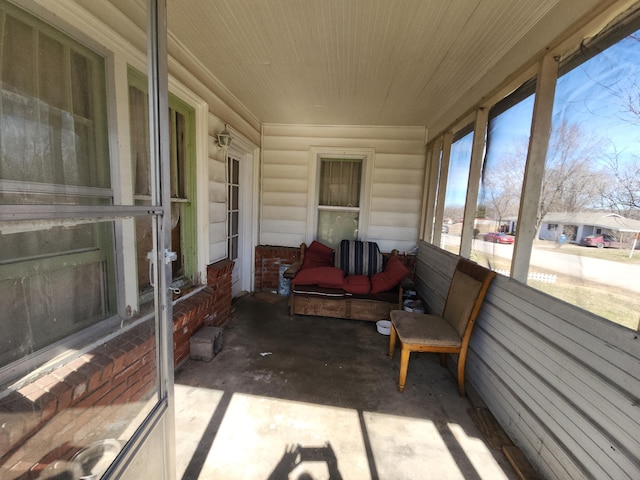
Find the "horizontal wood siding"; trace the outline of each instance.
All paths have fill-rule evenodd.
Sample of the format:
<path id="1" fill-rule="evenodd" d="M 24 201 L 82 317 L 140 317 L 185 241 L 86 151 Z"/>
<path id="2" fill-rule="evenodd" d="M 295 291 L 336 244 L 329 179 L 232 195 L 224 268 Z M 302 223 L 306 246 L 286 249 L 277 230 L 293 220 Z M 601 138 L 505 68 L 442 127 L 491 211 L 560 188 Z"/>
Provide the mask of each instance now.
<path id="1" fill-rule="evenodd" d="M 209 163 L 208 202 L 209 220 L 209 254 L 208 263 L 213 263 L 227 258 L 226 246 L 227 236 L 227 199 L 226 176 L 226 161 L 224 156 L 224 152 L 217 144 L 217 133 L 223 130 L 224 126 L 214 115 L 209 115 L 209 139 L 208 143 L 209 149 L 208 153 Z"/>
<path id="2" fill-rule="evenodd" d="M 261 177 L 260 220 L 260 244 L 295 246 L 310 240 L 306 236 L 308 218 L 314 213 L 309 211 L 308 183 L 313 176 L 309 169 L 311 147 L 368 149 L 373 148 L 375 152 L 372 178 L 368 238 L 377 242 L 383 251 L 390 251 L 395 248 L 401 251 L 408 251 L 417 244 L 425 163 L 424 143 L 425 131 L 422 127 L 404 127 L 308 126 L 264 125 Z"/>
<path id="3" fill-rule="evenodd" d="M 546 478 L 597 478 L 630 479 L 640 478 L 640 342 L 638 333 L 621 327 L 499 274 L 490 288 L 471 340 L 467 369 L 467 380 L 479 394 L 515 443 Z M 457 257 L 425 243 L 420 244 L 416 273 L 419 294 L 438 314 L 443 304 L 443 283 L 448 285 Z"/>

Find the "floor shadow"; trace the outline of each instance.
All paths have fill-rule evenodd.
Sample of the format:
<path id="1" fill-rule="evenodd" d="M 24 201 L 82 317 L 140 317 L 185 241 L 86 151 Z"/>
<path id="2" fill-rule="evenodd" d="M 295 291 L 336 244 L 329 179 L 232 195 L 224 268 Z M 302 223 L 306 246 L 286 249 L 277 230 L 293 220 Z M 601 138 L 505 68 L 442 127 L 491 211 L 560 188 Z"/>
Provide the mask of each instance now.
<path id="1" fill-rule="evenodd" d="M 358 410 L 358 415 L 365 449 L 366 453 L 367 461 L 369 465 L 369 469 L 371 474 L 371 480 L 379 480 L 379 476 L 377 471 L 375 459 L 372 448 L 366 424 L 362 410 Z"/>
<path id="2" fill-rule="evenodd" d="M 278 464 L 268 478 L 268 480 L 288 480 L 291 473 L 297 468 L 305 462 L 322 462 L 326 463 L 330 480 L 342 480 L 342 476 L 338 468 L 337 459 L 329 441 L 323 447 L 304 447 L 299 444 L 294 446 L 286 446 L 284 454 Z M 298 480 L 313 480 L 313 478 L 308 472 L 303 472 L 298 475 Z"/>
<path id="3" fill-rule="evenodd" d="M 182 480 L 189 480 L 198 479 L 221 424 L 227 410 L 232 397 L 232 393 L 225 392 L 217 405 L 216 409 L 203 433 L 196 449 L 182 477 Z"/>

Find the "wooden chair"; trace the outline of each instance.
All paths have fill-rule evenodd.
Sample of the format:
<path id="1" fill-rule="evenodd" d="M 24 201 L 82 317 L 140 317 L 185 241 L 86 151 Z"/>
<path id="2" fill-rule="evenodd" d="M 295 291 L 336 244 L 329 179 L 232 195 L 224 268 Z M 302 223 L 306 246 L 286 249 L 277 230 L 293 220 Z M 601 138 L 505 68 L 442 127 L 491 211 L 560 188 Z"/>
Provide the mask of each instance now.
<path id="1" fill-rule="evenodd" d="M 438 353 L 441 366 L 446 366 L 446 353 L 458 353 L 458 384 L 460 395 L 465 396 L 464 375 L 468 344 L 473 327 L 487 291 L 496 273 L 462 257 L 457 263 L 449 289 L 442 316 L 421 314 L 397 310 L 390 312 L 391 326 L 389 349 L 390 359 L 394 355 L 396 340 L 400 341 L 402 348 L 398 388 L 400 392 L 404 390 L 410 354 L 412 352 L 429 352 Z"/>

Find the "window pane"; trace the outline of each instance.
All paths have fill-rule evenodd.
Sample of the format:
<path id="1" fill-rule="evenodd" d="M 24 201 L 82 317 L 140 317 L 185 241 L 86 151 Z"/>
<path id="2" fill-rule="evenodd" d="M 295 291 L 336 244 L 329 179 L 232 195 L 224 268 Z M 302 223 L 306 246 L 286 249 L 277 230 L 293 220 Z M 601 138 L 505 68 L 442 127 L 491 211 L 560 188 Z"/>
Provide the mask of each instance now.
<path id="1" fill-rule="evenodd" d="M 530 95 L 496 116 L 490 115 L 487 138 L 487 149 L 484 162 L 475 221 L 472 259 L 501 273 L 508 276 L 510 272 L 519 208 L 533 111 L 534 95 Z"/>
<path id="2" fill-rule="evenodd" d="M 229 183 L 236 185 L 240 184 L 239 183 L 239 161 L 235 159 L 229 158 Z"/>
<path id="3" fill-rule="evenodd" d="M 235 212 L 230 212 L 230 231 L 232 236 L 237 236 L 238 234 L 238 230 L 239 214 L 236 210 Z"/>
<path id="4" fill-rule="evenodd" d="M 640 77 L 640 44 L 637 32 L 581 64 L 558 79 L 553 114 L 551 139 L 546 160 L 537 226 L 538 230 L 530 265 L 528 284 L 573 304 L 634 330 L 638 328 L 640 304 L 640 288 L 636 282 L 639 253 L 632 249 L 636 232 L 640 231 L 640 206 L 637 201 L 640 190 L 640 118 L 638 114 Z"/>
<path id="5" fill-rule="evenodd" d="M 230 259 L 234 260 L 238 258 L 238 242 L 239 238 L 236 236 L 229 238 L 230 245 L 229 249 L 230 253 Z"/>
<path id="6" fill-rule="evenodd" d="M 51 106 L 60 109 L 65 109 L 67 106 L 67 101 L 65 97 L 68 82 L 63 67 L 65 59 L 63 44 L 40 32 L 38 45 L 39 53 L 38 61 L 39 69 L 38 75 L 39 79 L 38 84 L 40 91 L 39 97 L 45 102 Z"/>
<path id="7" fill-rule="evenodd" d="M 233 185 L 229 187 L 230 192 L 229 193 L 229 198 L 230 206 L 229 204 L 230 209 L 235 210 L 239 209 L 239 188 L 237 185 L 233 186 Z"/>
<path id="8" fill-rule="evenodd" d="M 3 60 L 2 79 L 2 110 L 0 126 L 0 179 L 23 182 L 106 188 L 110 185 L 106 139 L 105 96 L 86 86 L 100 86 L 104 76 L 104 60 L 88 51 L 86 56 L 70 50 L 66 44 L 72 40 L 58 34 L 55 38 L 7 15 L 1 50 Z M 74 106 L 68 96 L 72 83 L 78 84 L 80 74 L 85 85 L 81 92 L 84 96 L 84 111 L 74 112 Z M 87 109 L 87 104 L 100 105 L 99 109 Z M 93 67 L 87 68 L 89 62 Z"/>
<path id="9" fill-rule="evenodd" d="M 145 92 L 135 86 L 130 85 L 129 90 L 129 102 L 130 132 L 132 156 L 134 181 L 134 191 L 136 195 L 151 196 L 150 170 L 150 152 L 148 132 L 149 131 L 148 120 L 148 105 L 147 96 Z"/>
<path id="10" fill-rule="evenodd" d="M 358 230 L 359 212 L 320 210 L 318 213 L 318 227 L 317 238 L 320 242 L 332 247 L 337 246 L 342 239 L 353 240 L 357 240 L 358 236 Z"/>
<path id="11" fill-rule="evenodd" d="M 91 118 L 93 114 L 91 96 L 91 76 L 90 65 L 86 58 L 78 53 L 71 51 L 71 89 L 74 114 L 87 118 Z"/>
<path id="12" fill-rule="evenodd" d="M 185 164 L 186 159 L 185 134 L 185 117 L 181 114 L 170 107 L 170 141 L 171 163 L 171 182 L 172 186 L 171 196 L 174 198 L 187 198 L 186 187 L 185 183 L 186 179 Z"/>
<path id="13" fill-rule="evenodd" d="M 454 253 L 458 254 L 460 249 L 460 240 L 470 165 L 472 144 L 473 140 L 473 131 L 452 143 L 446 188 L 446 193 L 444 205 L 443 230 L 443 234 L 441 238 L 442 247 Z"/>
<path id="14" fill-rule="evenodd" d="M 12 322 L 2 322 L 1 327 L 6 335 L 0 335 L 6 342 L 0 353 L 0 367 L 22 357 L 27 349 L 31 352 L 41 349 L 65 337 L 114 314 L 115 300 L 112 224 L 100 223 L 51 228 L 46 230 L 30 230 L 11 233 L 0 233 L 0 291 L 1 303 L 5 308 L 6 318 L 11 318 Z"/>
<path id="15" fill-rule="evenodd" d="M 0 262 L 0 303 L 4 307 L 0 327 L 0 373 L 3 385 L 11 384 L 2 390 L 2 422 L 4 435 L 4 452 L 13 452 L 3 458 L 4 466 L 15 466 L 11 478 L 23 478 L 20 471 L 38 464 L 43 468 L 66 465 L 72 455 L 87 446 L 98 442 L 111 448 L 109 463 L 139 425 L 140 416 L 149 413 L 157 400 L 157 378 L 154 318 L 121 319 L 116 316 L 115 270 L 112 250 L 114 222 L 102 222 L 55 228 L 48 230 L 0 234 L 0 250 L 10 249 Z M 41 369 L 44 354 L 50 359 L 46 369 Z M 29 245 L 28 249 L 16 250 L 19 241 Z M 57 248 L 47 245 L 47 237 Z"/>
<path id="16" fill-rule="evenodd" d="M 8 90 L 21 93 L 26 96 L 32 96 L 36 94 L 36 62 L 37 58 L 34 29 L 30 26 L 10 15 L 5 15 L 4 33 L 2 45 L 2 80 Z M 17 69 L 16 65 L 21 65 Z"/>
<path id="17" fill-rule="evenodd" d="M 322 159 L 321 163 L 319 205 L 328 206 L 359 207 L 361 177 L 361 169 L 362 165 L 361 161 L 334 159 Z"/>

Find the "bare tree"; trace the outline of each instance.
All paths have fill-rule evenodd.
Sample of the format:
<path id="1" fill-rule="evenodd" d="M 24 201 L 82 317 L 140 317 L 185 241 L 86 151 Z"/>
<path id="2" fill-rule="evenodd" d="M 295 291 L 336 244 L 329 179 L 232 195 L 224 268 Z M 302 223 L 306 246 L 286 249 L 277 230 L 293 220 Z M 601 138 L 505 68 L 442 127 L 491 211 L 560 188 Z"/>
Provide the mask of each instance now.
<path id="1" fill-rule="evenodd" d="M 598 186 L 601 204 L 601 207 L 615 212 L 623 216 L 630 218 L 640 219 L 640 159 L 637 155 L 625 160 L 621 159 L 621 156 L 616 152 L 607 160 L 607 167 Z"/>
<path id="2" fill-rule="evenodd" d="M 600 206 L 608 210 L 614 211 L 626 217 L 640 219 L 640 153 L 624 153 L 624 144 L 622 152 L 613 144 L 613 153 L 604 161 L 605 169 L 602 173 L 602 180 L 599 184 Z M 616 75 L 606 75 L 601 79 L 597 77 L 591 80 L 609 94 L 609 101 L 618 106 L 617 120 L 628 125 L 640 126 L 640 68 L 635 57 L 630 62 L 618 64 L 618 68 L 624 68 L 624 74 Z M 633 34 L 628 37 L 629 41 L 640 44 L 640 35 Z"/>
<path id="3" fill-rule="evenodd" d="M 576 212 L 593 207 L 599 203 L 603 183 L 598 160 L 602 154 L 602 142 L 593 136 L 589 137 L 578 125 L 564 121 L 553 128 L 550 139 L 536 221 L 536 229 L 540 229 L 541 221 L 548 212 Z M 512 152 L 501 158 L 485 172 L 481 193 L 481 201 L 486 205 L 490 213 L 500 225 L 503 220 L 517 215 L 523 182 L 528 138 L 514 146 Z"/>
<path id="4" fill-rule="evenodd" d="M 488 169 L 484 177 L 481 193 L 481 202 L 487 206 L 488 212 L 496 221 L 498 225 L 501 225 L 505 219 L 516 217 L 518 213 L 520 193 L 522 186 L 522 181 L 524 173 L 524 160 L 521 153 L 515 151 L 513 155 L 504 157 L 492 168 Z"/>
<path id="5" fill-rule="evenodd" d="M 589 208 L 593 208 L 598 202 L 599 191 L 598 186 L 600 177 L 598 160 L 602 154 L 602 143 L 598 138 L 588 137 L 579 125 L 563 121 L 552 129 L 546 161 L 538 212 L 536 227 L 539 228 L 541 221 L 547 213 L 554 211 L 563 212 L 576 212 Z"/>

